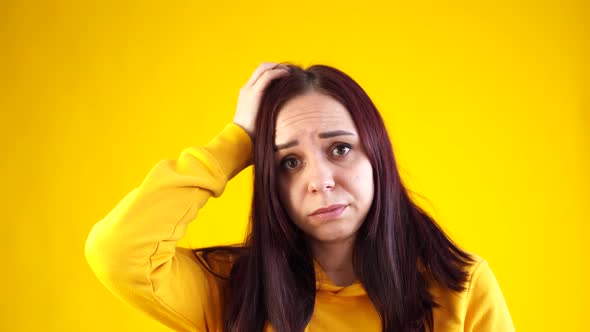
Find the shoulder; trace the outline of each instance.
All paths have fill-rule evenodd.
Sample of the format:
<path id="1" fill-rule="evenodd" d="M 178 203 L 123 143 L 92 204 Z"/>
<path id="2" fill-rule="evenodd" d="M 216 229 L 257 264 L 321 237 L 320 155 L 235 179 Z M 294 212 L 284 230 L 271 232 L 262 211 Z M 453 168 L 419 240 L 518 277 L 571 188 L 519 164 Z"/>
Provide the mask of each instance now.
<path id="1" fill-rule="evenodd" d="M 498 283 L 487 260 L 477 254 L 469 253 L 474 259 L 473 263 L 467 265 L 466 270 L 468 277 L 466 281 L 464 294 L 465 296 L 465 301 L 469 303 L 480 300 L 489 300 L 492 293 L 497 293 L 494 295 L 501 295 Z M 487 294 L 486 298 L 480 298 L 484 293 Z"/>
<path id="2" fill-rule="evenodd" d="M 468 277 L 463 298 L 464 306 L 463 304 L 464 323 L 467 331 L 513 331 L 514 329 L 511 317 L 504 297 L 499 284 L 487 260 L 475 254 L 470 253 L 474 259 L 473 263 L 467 267 Z"/>
<path id="3" fill-rule="evenodd" d="M 497 281 L 487 260 L 475 253 L 471 252 L 466 252 L 472 259 L 471 261 L 466 263 L 463 270 L 467 276 L 463 285 L 464 288 L 461 292 L 457 293 L 462 300 L 469 303 L 478 299 L 474 298 L 483 290 L 495 290 L 499 289 Z"/>
<path id="4" fill-rule="evenodd" d="M 490 269 L 488 263 L 484 258 L 479 255 L 472 252 L 467 252 L 473 260 L 472 262 L 466 265 L 465 270 L 467 274 L 467 279 L 465 285 L 468 293 L 470 287 L 472 286 L 474 281 L 477 280 L 478 275 L 483 271 Z"/>
<path id="5" fill-rule="evenodd" d="M 438 306 L 433 309 L 435 325 L 435 330 L 446 331 L 458 329 L 466 331 L 514 331 L 512 321 L 505 301 L 499 285 L 486 259 L 479 255 L 471 252 L 467 252 L 473 260 L 465 266 L 466 278 L 463 291 L 456 292 L 442 286 L 438 283 L 434 282 L 430 285 L 429 290 Z"/>

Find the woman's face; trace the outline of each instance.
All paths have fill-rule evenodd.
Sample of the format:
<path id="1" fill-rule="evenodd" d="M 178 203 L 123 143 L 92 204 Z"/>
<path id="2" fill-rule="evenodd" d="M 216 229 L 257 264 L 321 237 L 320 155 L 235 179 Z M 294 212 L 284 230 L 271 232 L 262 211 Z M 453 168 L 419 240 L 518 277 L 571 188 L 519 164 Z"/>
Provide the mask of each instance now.
<path id="1" fill-rule="evenodd" d="M 309 92 L 289 100 L 278 113 L 275 136 L 275 159 L 278 171 L 280 199 L 294 223 L 313 240 L 328 243 L 338 242 L 352 238 L 363 222 L 372 203 L 374 192 L 372 167 L 361 143 L 354 122 L 345 107 L 333 98 L 318 92 Z M 328 209 L 323 214 L 317 209 Z"/>

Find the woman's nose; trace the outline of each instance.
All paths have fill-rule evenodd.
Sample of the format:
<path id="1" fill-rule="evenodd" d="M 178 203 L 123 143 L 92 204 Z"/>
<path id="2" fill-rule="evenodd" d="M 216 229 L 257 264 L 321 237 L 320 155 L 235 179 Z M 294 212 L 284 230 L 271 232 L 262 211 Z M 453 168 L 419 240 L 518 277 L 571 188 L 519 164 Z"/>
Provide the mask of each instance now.
<path id="1" fill-rule="evenodd" d="M 308 192 L 319 192 L 332 190 L 334 188 L 335 184 L 331 168 L 325 162 L 319 161 L 308 163 L 307 176 L 307 180 Z"/>

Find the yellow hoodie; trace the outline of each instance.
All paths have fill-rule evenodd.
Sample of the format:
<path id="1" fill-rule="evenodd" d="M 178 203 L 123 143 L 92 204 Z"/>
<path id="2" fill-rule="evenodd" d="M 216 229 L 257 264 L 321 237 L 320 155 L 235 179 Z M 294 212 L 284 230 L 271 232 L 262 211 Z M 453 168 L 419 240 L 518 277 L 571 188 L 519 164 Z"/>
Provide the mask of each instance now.
<path id="1" fill-rule="evenodd" d="M 88 263 L 100 281 L 114 294 L 176 331 L 223 331 L 221 293 L 225 283 L 205 270 L 189 248 L 177 247 L 177 241 L 184 236 L 188 224 L 196 218 L 198 211 L 211 196 L 217 197 L 221 195 L 228 181 L 251 163 L 252 145 L 248 134 L 238 126 L 230 122 L 220 134 L 204 147 L 189 147 L 182 152 L 177 160 L 162 160 L 155 165 L 139 187 L 132 190 L 105 218 L 93 226 L 86 242 L 85 252 Z M 474 255 L 477 261 L 468 268 L 469 278 L 465 292 L 455 293 L 432 283 L 428 289 L 441 306 L 433 310 L 435 331 L 514 331 L 512 321 L 499 286 L 488 264 L 481 257 Z M 381 331 L 380 318 L 359 281 L 347 286 L 337 286 L 328 277 L 318 263 L 314 261 L 317 290 L 313 315 L 306 331 Z M 272 327 L 266 324 L 265 331 L 272 331 Z M 228 259 L 224 266 L 232 266 Z"/>

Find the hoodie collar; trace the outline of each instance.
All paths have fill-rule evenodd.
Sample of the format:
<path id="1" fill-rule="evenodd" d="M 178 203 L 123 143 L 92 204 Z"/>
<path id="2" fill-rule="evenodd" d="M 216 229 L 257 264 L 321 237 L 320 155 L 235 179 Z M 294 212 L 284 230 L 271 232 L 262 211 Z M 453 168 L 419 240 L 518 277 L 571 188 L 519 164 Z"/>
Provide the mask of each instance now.
<path id="1" fill-rule="evenodd" d="M 367 296 L 366 292 L 362 284 L 359 280 L 354 281 L 351 285 L 345 286 L 338 286 L 330 279 L 316 259 L 313 259 L 314 265 L 315 274 L 316 282 L 316 289 L 319 294 L 324 294 L 330 296 L 337 297 L 341 297 L 343 298 L 348 297 Z"/>

